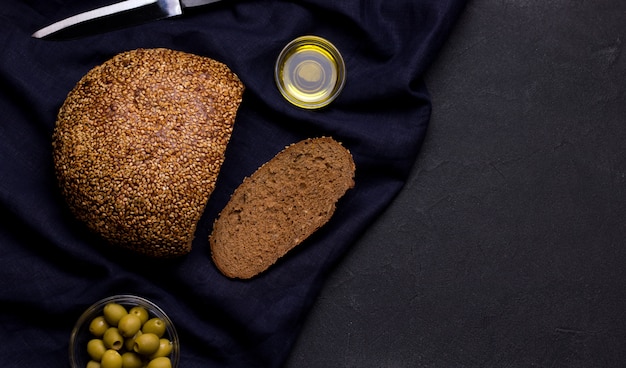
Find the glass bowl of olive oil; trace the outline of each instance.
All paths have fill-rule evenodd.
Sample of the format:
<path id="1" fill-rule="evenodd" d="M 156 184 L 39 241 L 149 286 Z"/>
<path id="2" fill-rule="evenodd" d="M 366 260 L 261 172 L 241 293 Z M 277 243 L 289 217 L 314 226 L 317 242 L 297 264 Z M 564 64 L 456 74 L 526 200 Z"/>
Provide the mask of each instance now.
<path id="1" fill-rule="evenodd" d="M 338 49 L 326 39 L 316 36 L 309 35 L 299 37 L 288 43 L 281 51 L 275 65 L 275 80 L 279 90 L 286 100 L 296 106 L 307 109 L 315 109 L 323 107 L 332 102 L 340 93 L 344 86 L 346 79 L 345 63 Z"/>

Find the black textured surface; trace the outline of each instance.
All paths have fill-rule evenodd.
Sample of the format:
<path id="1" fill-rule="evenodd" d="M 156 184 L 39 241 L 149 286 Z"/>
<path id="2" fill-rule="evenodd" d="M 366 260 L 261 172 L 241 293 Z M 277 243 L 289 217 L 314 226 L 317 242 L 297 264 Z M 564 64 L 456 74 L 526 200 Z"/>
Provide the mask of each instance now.
<path id="1" fill-rule="evenodd" d="M 356 244 L 329 279 L 310 316 L 286 367 L 618 367 L 626 365 L 626 135 L 626 2 L 619 0 L 583 1 L 508 1 L 472 0 L 426 79 L 433 98 L 433 113 L 427 139 L 407 185 L 381 219 Z"/>

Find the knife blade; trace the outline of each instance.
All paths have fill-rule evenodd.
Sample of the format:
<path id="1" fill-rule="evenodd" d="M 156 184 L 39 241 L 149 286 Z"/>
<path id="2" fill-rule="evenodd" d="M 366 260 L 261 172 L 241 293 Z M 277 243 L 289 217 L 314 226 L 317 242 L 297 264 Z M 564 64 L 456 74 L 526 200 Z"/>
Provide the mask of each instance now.
<path id="1" fill-rule="evenodd" d="M 73 38 L 90 35 L 124 27 L 181 15 L 186 8 L 202 6 L 217 2 L 222 0 L 127 0 L 98 8 L 72 16 L 51 24 L 33 33 L 32 37 L 36 38 L 57 39 Z"/>

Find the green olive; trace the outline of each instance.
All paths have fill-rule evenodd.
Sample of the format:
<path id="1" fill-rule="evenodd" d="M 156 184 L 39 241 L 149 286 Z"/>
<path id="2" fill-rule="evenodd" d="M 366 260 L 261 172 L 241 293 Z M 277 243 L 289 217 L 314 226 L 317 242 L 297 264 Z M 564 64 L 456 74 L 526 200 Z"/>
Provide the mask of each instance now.
<path id="1" fill-rule="evenodd" d="M 126 350 L 131 351 L 133 351 L 134 343 L 135 343 L 135 339 L 142 334 L 142 331 L 140 330 L 132 337 L 126 338 L 124 342 L 124 346 Z"/>
<path id="2" fill-rule="evenodd" d="M 87 347 L 87 351 L 90 357 L 95 361 L 99 361 L 101 360 L 104 353 L 107 349 L 102 339 L 93 339 L 88 342 Z"/>
<path id="3" fill-rule="evenodd" d="M 91 360 L 87 363 L 86 368 L 101 368 L 101 365 L 99 361 L 98 361 Z"/>
<path id="4" fill-rule="evenodd" d="M 152 333 L 158 336 L 159 338 L 163 336 L 165 332 L 166 328 L 164 321 L 157 317 L 153 317 L 155 318 L 150 319 L 144 324 L 142 328 L 142 332 L 147 333 Z"/>
<path id="5" fill-rule="evenodd" d="M 111 327 L 103 334 L 103 341 L 105 346 L 109 349 L 119 350 L 123 347 L 124 343 L 124 339 L 117 327 Z"/>
<path id="6" fill-rule="evenodd" d="M 88 331 L 95 337 L 87 342 L 87 353 L 91 359 L 87 364 L 85 368 L 171 368 L 171 361 L 169 357 L 173 350 L 173 343 L 164 336 L 167 330 L 165 321 L 157 317 L 151 317 L 147 309 L 142 306 L 134 306 L 128 310 L 123 305 L 111 302 L 105 305 L 102 314 L 91 320 Z"/>
<path id="7" fill-rule="evenodd" d="M 166 357 L 159 357 L 150 361 L 146 367 L 147 368 L 170 368 L 172 367 L 170 359 Z"/>
<path id="8" fill-rule="evenodd" d="M 103 314 L 106 321 L 112 326 L 117 326 L 119 321 L 122 317 L 128 313 L 125 307 L 117 303 L 107 303 L 103 309 Z"/>
<path id="9" fill-rule="evenodd" d="M 141 368 L 143 367 L 143 363 L 142 359 L 140 355 L 134 352 L 125 352 L 122 356 L 122 367 L 125 368 Z"/>
<path id="10" fill-rule="evenodd" d="M 105 352 L 102 358 L 101 363 L 101 368 L 122 368 L 123 360 L 122 362 L 122 357 L 119 353 L 118 351 L 109 349 Z"/>
<path id="11" fill-rule="evenodd" d="M 160 344 L 160 340 L 158 336 L 152 333 L 143 333 L 135 339 L 135 342 L 133 348 L 134 351 L 140 354 L 148 356 L 155 353 L 158 349 Z"/>
<path id="12" fill-rule="evenodd" d="M 155 353 L 150 356 L 151 360 L 159 357 L 166 357 L 170 355 L 173 349 L 173 345 L 171 341 L 169 339 L 161 338 L 159 342 L 159 347 L 158 349 Z"/>
<path id="13" fill-rule="evenodd" d="M 89 326 L 89 330 L 93 336 L 98 337 L 102 337 L 105 331 L 110 327 L 103 316 L 98 316 L 91 321 Z"/>
<path id="14" fill-rule="evenodd" d="M 146 323 L 149 318 L 149 314 L 147 310 L 144 307 L 140 306 L 135 306 L 130 309 L 128 313 L 133 314 L 139 317 L 142 325 Z"/>
<path id="15" fill-rule="evenodd" d="M 118 329 L 121 335 L 125 337 L 132 337 L 140 330 L 142 326 L 141 322 L 140 317 L 134 314 L 127 314 L 121 318 L 118 324 Z"/>

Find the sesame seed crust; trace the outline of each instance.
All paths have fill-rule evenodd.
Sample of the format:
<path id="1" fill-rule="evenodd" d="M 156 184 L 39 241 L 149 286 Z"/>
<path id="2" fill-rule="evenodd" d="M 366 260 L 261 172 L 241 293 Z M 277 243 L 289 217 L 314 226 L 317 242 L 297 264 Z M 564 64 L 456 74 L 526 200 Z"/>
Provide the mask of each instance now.
<path id="1" fill-rule="evenodd" d="M 87 72 L 71 91 L 59 111 L 52 141 L 55 169 L 62 193 L 75 216 L 109 242 L 149 256 L 160 257 L 180 256 L 189 253 L 197 224 L 214 189 L 244 90 L 243 84 L 227 66 L 213 59 L 169 49 L 134 49 L 120 54 Z"/>

